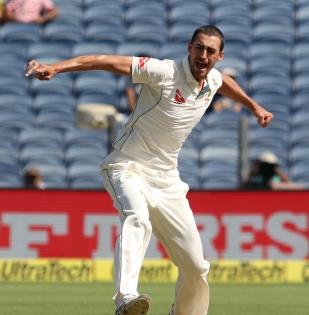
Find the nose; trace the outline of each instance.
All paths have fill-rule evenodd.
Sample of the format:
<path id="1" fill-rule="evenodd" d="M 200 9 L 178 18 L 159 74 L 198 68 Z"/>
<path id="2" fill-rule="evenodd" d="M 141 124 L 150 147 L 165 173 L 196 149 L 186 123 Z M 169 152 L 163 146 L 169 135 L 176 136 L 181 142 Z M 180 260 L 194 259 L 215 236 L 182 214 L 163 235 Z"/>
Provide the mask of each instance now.
<path id="1" fill-rule="evenodd" d="M 200 55 L 201 59 L 206 60 L 208 59 L 208 56 L 207 49 L 203 49 L 201 53 L 201 57 Z"/>

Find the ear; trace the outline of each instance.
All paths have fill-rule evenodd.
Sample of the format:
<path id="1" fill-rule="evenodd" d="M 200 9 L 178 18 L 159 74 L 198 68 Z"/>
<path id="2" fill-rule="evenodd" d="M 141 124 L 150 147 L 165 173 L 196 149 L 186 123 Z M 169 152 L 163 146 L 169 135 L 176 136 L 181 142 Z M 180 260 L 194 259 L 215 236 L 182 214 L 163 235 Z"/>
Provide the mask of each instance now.
<path id="1" fill-rule="evenodd" d="M 188 44 L 187 48 L 188 52 L 189 54 L 192 48 L 192 43 L 191 40 Z"/>
<path id="2" fill-rule="evenodd" d="M 218 60 L 216 61 L 220 61 L 223 60 L 224 56 L 224 51 L 223 51 L 219 53 Z"/>

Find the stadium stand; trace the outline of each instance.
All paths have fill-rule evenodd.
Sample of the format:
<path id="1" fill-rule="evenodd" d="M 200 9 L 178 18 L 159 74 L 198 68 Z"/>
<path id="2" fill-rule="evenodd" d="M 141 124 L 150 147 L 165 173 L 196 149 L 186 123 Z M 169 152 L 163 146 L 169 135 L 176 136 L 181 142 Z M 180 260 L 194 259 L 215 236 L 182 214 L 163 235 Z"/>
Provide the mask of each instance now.
<path id="1" fill-rule="evenodd" d="M 54 0 L 60 11 L 59 19 L 46 25 L 8 23 L 1 26 L 0 33 L 0 187 L 22 188 L 22 173 L 26 166 L 38 164 L 48 188 L 88 188 L 101 189 L 102 183 L 99 172 L 100 161 L 108 152 L 108 130 L 94 131 L 76 128 L 75 113 L 76 104 L 87 103 L 112 103 L 121 114 L 127 111 L 124 95 L 127 79 L 99 72 L 79 73 L 58 76 L 49 82 L 26 80 L 23 75 L 25 63 L 29 60 L 35 58 L 43 62 L 52 62 L 73 56 L 97 53 L 135 55 L 143 54 L 161 58 L 181 58 L 187 51 L 186 44 L 195 28 L 201 24 L 214 23 L 222 29 L 226 37 L 225 58 L 217 68 L 232 67 L 236 70 L 239 82 L 255 99 L 275 113 L 275 118 L 271 127 L 264 130 L 257 128 L 255 119 L 250 116 L 248 134 L 250 159 L 255 159 L 264 149 L 272 149 L 293 180 L 309 182 L 308 140 L 309 132 L 308 88 L 309 84 L 309 32 L 309 6 L 307 0 L 232 0 L 193 0 L 189 2 L 185 0 L 70 0 L 66 1 Z M 179 159 L 179 168 L 183 179 L 189 183 L 192 189 L 234 189 L 239 187 L 239 165 L 237 149 L 240 114 L 210 112 L 201 121 L 188 139 Z M 118 122 L 117 132 L 124 122 Z"/>

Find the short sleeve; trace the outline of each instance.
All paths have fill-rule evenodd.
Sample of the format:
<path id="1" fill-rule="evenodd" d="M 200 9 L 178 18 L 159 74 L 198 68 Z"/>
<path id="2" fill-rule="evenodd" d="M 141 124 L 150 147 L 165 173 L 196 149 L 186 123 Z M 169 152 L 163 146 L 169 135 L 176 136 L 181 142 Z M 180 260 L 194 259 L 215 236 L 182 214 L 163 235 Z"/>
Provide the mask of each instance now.
<path id="1" fill-rule="evenodd" d="M 137 83 L 148 84 L 152 86 L 162 86 L 167 82 L 169 78 L 173 77 L 175 70 L 173 66 L 169 61 L 165 60 L 159 60 L 154 58 L 144 57 L 133 57 L 132 64 L 132 79 L 133 83 Z"/>

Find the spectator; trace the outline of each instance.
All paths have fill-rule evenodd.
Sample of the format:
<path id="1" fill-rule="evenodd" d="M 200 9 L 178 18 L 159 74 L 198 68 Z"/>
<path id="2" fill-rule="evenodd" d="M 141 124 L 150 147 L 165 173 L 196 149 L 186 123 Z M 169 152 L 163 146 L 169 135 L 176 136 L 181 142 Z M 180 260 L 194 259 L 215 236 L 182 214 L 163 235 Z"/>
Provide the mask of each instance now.
<path id="1" fill-rule="evenodd" d="M 0 22 L 3 22 L 5 19 L 5 12 L 6 14 L 5 6 L 5 2 L 4 0 L 0 0 Z"/>
<path id="2" fill-rule="evenodd" d="M 279 164 L 277 156 L 273 153 L 269 151 L 265 151 L 260 155 L 258 159 L 254 162 L 247 181 L 244 184 L 244 188 L 262 190 L 271 190 L 276 188 L 276 183 L 288 183 L 289 179 L 288 175 L 282 170 Z"/>
<path id="3" fill-rule="evenodd" d="M 226 111 L 227 110 L 232 111 L 238 113 L 242 110 L 243 107 L 241 103 L 233 100 L 229 98 L 219 95 L 216 99 L 213 104 L 213 110 L 216 112 Z M 227 67 L 227 68 L 222 69 L 222 73 L 228 76 L 237 81 L 237 72 L 235 69 Z"/>
<path id="4" fill-rule="evenodd" d="M 3 21 L 7 21 L 25 23 L 34 23 L 43 24 L 50 21 L 55 19 L 58 15 L 58 10 L 52 0 L 8 0 L 5 7 L 5 11 Z"/>
<path id="5" fill-rule="evenodd" d="M 45 189 L 45 185 L 43 181 L 43 178 L 41 174 L 38 169 L 34 168 L 29 168 L 31 169 L 27 169 L 24 174 L 24 184 L 25 188 L 30 189 Z"/>

